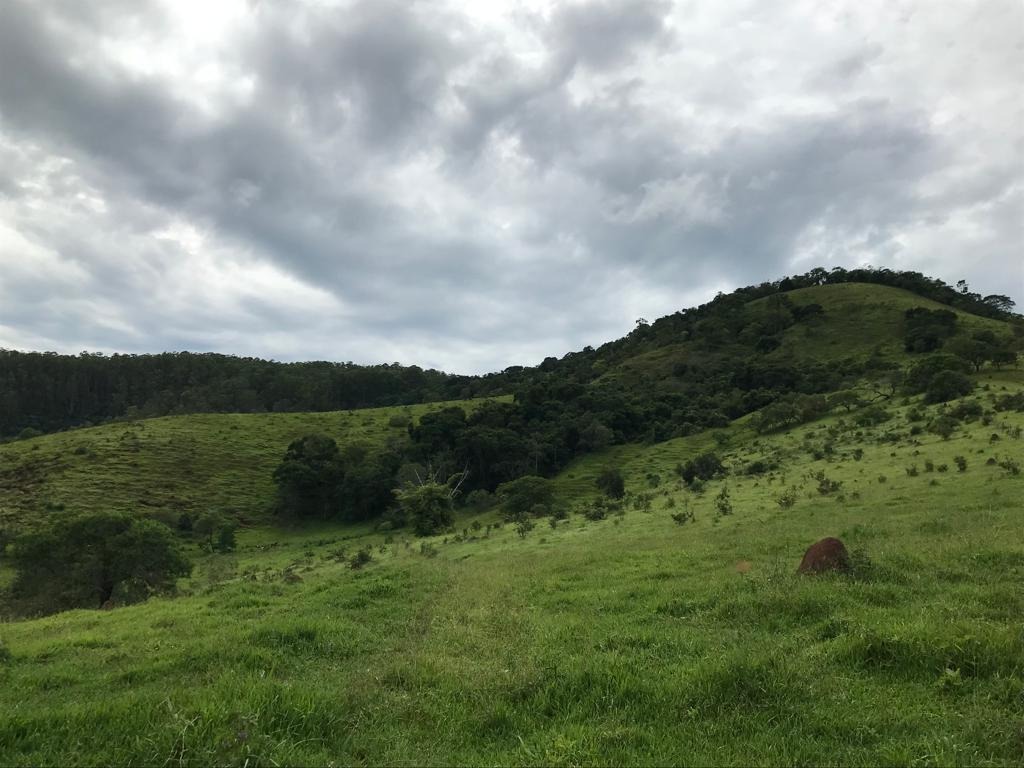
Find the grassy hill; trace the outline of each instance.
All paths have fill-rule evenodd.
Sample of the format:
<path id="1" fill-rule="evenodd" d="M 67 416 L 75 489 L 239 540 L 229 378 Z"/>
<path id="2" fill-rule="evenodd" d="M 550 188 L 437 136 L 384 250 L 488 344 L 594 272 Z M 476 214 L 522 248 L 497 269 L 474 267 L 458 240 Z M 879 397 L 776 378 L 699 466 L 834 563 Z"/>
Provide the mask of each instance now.
<path id="1" fill-rule="evenodd" d="M 341 444 L 361 443 L 372 446 L 408 439 L 403 420 L 414 420 L 425 414 L 454 404 L 470 411 L 484 399 L 338 412 L 294 414 L 205 414 L 112 423 L 0 445 L 0 526 L 29 526 L 42 515 L 98 509 L 156 515 L 192 514 L 214 509 L 230 514 L 244 524 L 265 523 L 274 492 L 272 474 L 290 441 L 315 431 L 332 436 Z"/>
<path id="2" fill-rule="evenodd" d="M 885 422 L 858 425 L 858 413 L 837 413 L 779 434 L 758 435 L 745 416 L 722 428 L 654 444 L 617 445 L 576 459 L 554 479 L 558 506 L 570 515 L 521 535 L 495 511 L 459 514 L 455 532 L 419 540 L 405 530 L 375 533 L 371 524 L 283 527 L 267 515 L 272 471 L 290 439 L 320 430 L 345 443 L 407 439 L 395 416 L 418 417 L 445 404 L 336 413 L 183 416 L 107 425 L 0 445 L 0 523 L 30 526 L 43 516 L 99 508 L 158 515 L 219 508 L 243 521 L 237 552 L 218 555 L 190 548 L 196 567 L 175 596 L 111 611 L 76 610 L 38 619 L 0 621 L 0 765 L 75 764 L 225 764 L 776 765 L 780 764 L 1017 765 L 1024 763 L 1024 540 L 1021 536 L 1024 492 L 1024 412 L 996 409 L 1000 396 L 1024 391 L 1022 371 L 984 371 L 964 415 L 947 439 L 931 430 L 939 416 L 955 413 L 959 403 L 926 406 L 917 397 L 889 400 Z M 837 284 L 792 292 L 792 302 L 821 303 L 826 311 L 816 326 L 787 328 L 777 355 L 883 354 L 903 359 L 899 322 L 905 308 L 931 304 L 893 289 Z M 809 577 L 794 574 L 806 546 L 825 536 L 839 536 L 854 554 L 854 575 Z M 622 469 L 629 495 L 621 512 L 597 521 L 579 514 L 597 494 L 595 479 L 608 466 Z M 623 375 L 663 376 L 673 363 L 639 338 L 613 363 Z M 697 491 L 682 485 L 675 466 L 707 450 L 717 451 L 730 471 Z M 351 555 L 366 547 L 371 563 L 353 570 Z M 676 523 L 680 512 L 693 512 L 694 522 Z M 12 576 L 0 563 L 0 588 Z M 970 326 L 996 322 L 965 316 Z"/>
<path id="3" fill-rule="evenodd" d="M 841 283 L 797 289 L 783 294 L 794 306 L 821 305 L 824 314 L 810 322 L 796 323 L 779 332 L 780 347 L 764 355 L 766 360 L 802 364 L 813 362 L 827 363 L 845 359 L 863 360 L 873 356 L 904 363 L 913 359 L 904 349 L 903 336 L 906 311 L 917 307 L 933 310 L 944 309 L 956 313 L 961 329 L 969 333 L 986 329 L 1007 336 L 1011 331 L 1008 323 L 954 309 L 900 288 L 864 283 Z M 680 363 L 703 364 L 710 358 L 741 345 L 738 338 L 724 339 L 710 349 L 696 341 L 675 340 L 671 334 L 657 333 L 655 324 L 655 331 L 624 340 L 623 344 L 599 356 L 603 380 L 672 386 L 674 366 Z M 776 296 L 755 300 L 740 311 L 754 318 L 769 309 Z"/>
<path id="4" fill-rule="evenodd" d="M 5 764 L 73 763 L 424 764 L 771 764 L 790 763 L 1018 765 L 1024 757 L 1024 641 L 1018 621 L 1024 610 L 1024 543 L 1019 536 L 1023 481 L 1007 460 L 1020 460 L 1024 413 L 996 412 L 988 424 L 966 422 L 948 441 L 926 432 L 911 437 L 913 402 L 878 427 L 860 428 L 834 417 L 776 436 L 740 440 L 741 424 L 724 452 L 733 473 L 697 494 L 679 487 L 671 466 L 715 440 L 706 434 L 651 447 L 628 446 L 579 462 L 558 479 L 567 504 L 589 493 L 587 479 L 608 461 L 623 465 L 629 490 L 653 494 L 652 508 L 592 523 L 578 515 L 520 538 L 509 525 L 474 531 L 467 516 L 468 540 L 419 540 L 330 526 L 286 532 L 264 527 L 244 531 L 237 554 L 205 556 L 182 596 L 109 612 L 74 611 L 42 619 L 1 624 L 0 761 Z M 841 536 L 861 563 L 856 577 L 796 577 L 793 572 L 805 546 L 825 534 Z M 987 377 L 980 403 L 1023 387 L 1020 374 Z M 372 546 L 374 561 L 355 572 L 340 558 L 363 544 Z M 746 477 L 741 469 L 759 457 L 779 462 L 771 473 Z M 716 515 L 713 501 L 724 484 L 731 490 L 732 514 Z M 797 489 L 795 505 L 783 510 L 775 499 L 789 486 Z M 821 495 L 816 473 L 841 483 L 840 490 Z M 669 515 L 688 506 L 697 522 L 677 525 Z M 966 471 L 958 472 L 953 457 L 966 457 Z M 830 454 L 813 458 L 827 440 Z"/>

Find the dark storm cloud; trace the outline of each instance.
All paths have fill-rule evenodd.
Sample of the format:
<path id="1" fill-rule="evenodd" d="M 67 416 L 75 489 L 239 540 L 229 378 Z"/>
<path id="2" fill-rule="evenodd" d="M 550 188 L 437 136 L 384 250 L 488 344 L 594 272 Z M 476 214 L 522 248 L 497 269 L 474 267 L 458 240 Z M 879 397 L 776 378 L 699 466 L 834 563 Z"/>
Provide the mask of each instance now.
<path id="1" fill-rule="evenodd" d="M 803 40 L 798 22 L 755 13 L 746 48 L 733 39 L 750 25 L 664 2 L 604 0 L 484 17 L 454 5 L 370 1 L 315 6 L 243 5 L 218 38 L 198 48 L 200 14 L 181 16 L 184 5 L 5 1 L 0 42 L 0 346 L 125 349 L 210 348 L 283 358 L 394 359 L 462 370 L 490 370 L 619 336 L 639 314 L 654 317 L 728 288 L 823 264 L 871 262 L 972 279 L 983 292 L 1011 292 L 1020 300 L 1020 135 L 1011 127 L 1021 105 L 989 97 L 970 115 L 975 81 L 990 83 L 1007 53 L 997 44 L 981 64 L 950 70 L 941 108 L 915 93 L 923 59 L 893 59 L 890 40 L 840 37 L 795 54 L 757 25 Z M 937 45 L 942 36 L 921 23 L 923 43 Z M 980 249 L 986 254 L 965 269 L 962 259 Z M 1014 79 L 1006 75 L 995 90 L 1010 93 Z"/>

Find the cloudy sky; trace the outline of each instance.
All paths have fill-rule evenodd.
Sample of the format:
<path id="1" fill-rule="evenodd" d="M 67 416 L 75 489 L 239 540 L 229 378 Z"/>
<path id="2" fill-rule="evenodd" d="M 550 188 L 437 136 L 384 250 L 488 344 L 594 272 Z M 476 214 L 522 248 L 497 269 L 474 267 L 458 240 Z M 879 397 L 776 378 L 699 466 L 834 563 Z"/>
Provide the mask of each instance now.
<path id="1" fill-rule="evenodd" d="M 413 363 L 461 372 L 493 371 L 619 337 L 641 316 L 653 319 L 735 287 L 821 266 L 868 264 L 923 272 L 1024 303 L 1024 8 L 1017 0 L 942 1 L 597 0 L 589 2 L 181 0 L 0 0 L 0 347 L 66 351 L 211 350 L 266 357 Z"/>

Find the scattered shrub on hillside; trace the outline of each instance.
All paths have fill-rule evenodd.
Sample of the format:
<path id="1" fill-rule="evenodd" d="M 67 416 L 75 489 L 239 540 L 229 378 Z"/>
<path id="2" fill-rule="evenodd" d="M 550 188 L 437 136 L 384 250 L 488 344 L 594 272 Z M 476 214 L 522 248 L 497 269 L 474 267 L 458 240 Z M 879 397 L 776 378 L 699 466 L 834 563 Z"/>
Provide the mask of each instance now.
<path id="1" fill-rule="evenodd" d="M 1002 395 L 997 398 L 994 404 L 995 411 L 1013 411 L 1024 412 L 1024 390 L 1012 394 Z"/>
<path id="2" fill-rule="evenodd" d="M 954 456 L 954 461 L 956 464 L 959 472 L 965 472 L 967 468 L 967 461 L 965 457 L 961 455 Z"/>
<path id="3" fill-rule="evenodd" d="M 532 519 L 526 518 L 517 521 L 515 528 L 516 532 L 521 538 L 525 538 L 528 534 L 528 533 L 534 529 L 536 524 Z"/>
<path id="4" fill-rule="evenodd" d="M 412 417 L 408 414 L 395 414 L 390 417 L 388 421 L 388 426 L 392 428 L 408 428 L 412 422 Z"/>
<path id="5" fill-rule="evenodd" d="M 695 518 L 694 513 L 690 510 L 686 510 L 681 512 L 671 514 L 671 518 L 679 525 L 684 525 L 689 522 L 695 522 Z"/>
<path id="6" fill-rule="evenodd" d="M 838 492 L 844 483 L 828 478 L 823 471 L 819 471 L 813 475 L 814 479 L 818 481 L 817 490 L 820 495 L 829 495 Z"/>
<path id="7" fill-rule="evenodd" d="M 506 520 L 513 521 L 531 514 L 541 516 L 549 513 L 554 501 L 554 494 L 550 483 L 547 479 L 531 475 L 527 475 L 502 484 L 497 489 L 496 494 L 503 504 L 502 513 Z"/>
<path id="8" fill-rule="evenodd" d="M 14 599 L 27 609 L 48 612 L 84 607 L 97 608 L 121 593 L 132 600 L 143 599 L 151 593 L 166 592 L 172 589 L 177 578 L 188 575 L 192 567 L 181 553 L 171 531 L 165 526 L 156 522 L 109 513 L 98 513 L 57 520 L 39 531 L 19 536 L 12 546 L 11 560 L 17 574 L 11 589 Z"/>
<path id="9" fill-rule="evenodd" d="M 648 513 L 652 510 L 653 495 L 648 493 L 639 493 L 632 497 L 632 505 L 634 510 Z"/>
<path id="10" fill-rule="evenodd" d="M 940 403 L 949 401 L 968 394 L 974 389 L 974 383 L 965 373 L 951 370 L 942 370 L 935 374 L 929 381 L 924 398 L 926 403 Z"/>
<path id="11" fill-rule="evenodd" d="M 798 490 L 795 486 L 791 486 L 785 490 L 776 498 L 776 502 L 781 509 L 790 509 L 795 505 L 798 498 Z"/>
<path id="12" fill-rule="evenodd" d="M 438 548 L 429 542 L 421 542 L 419 549 L 419 552 L 422 556 L 430 558 L 438 556 Z"/>
<path id="13" fill-rule="evenodd" d="M 714 503 L 717 513 L 722 516 L 731 515 L 733 511 L 730 494 L 727 486 L 723 486 L 721 490 L 714 500 Z"/>
<path id="14" fill-rule="evenodd" d="M 937 470 L 939 473 L 944 473 L 948 471 L 948 464 L 944 463 L 942 463 L 938 465 Z"/>
<path id="15" fill-rule="evenodd" d="M 999 466 L 1010 474 L 1015 476 L 1021 473 L 1020 463 L 1015 460 L 1007 458 L 999 462 L 998 465 Z"/>
<path id="16" fill-rule="evenodd" d="M 214 550 L 221 553 L 226 553 L 234 551 L 236 547 L 236 528 L 233 522 L 224 522 L 217 529 L 213 545 Z"/>
<path id="17" fill-rule="evenodd" d="M 778 468 L 777 463 L 764 459 L 758 459 L 748 464 L 744 470 L 744 473 L 750 476 L 763 474 L 774 470 Z"/>
<path id="18" fill-rule="evenodd" d="M 926 473 L 930 473 L 935 470 L 935 466 L 933 460 L 927 459 L 924 463 L 924 468 Z"/>
<path id="19" fill-rule="evenodd" d="M 725 474 L 725 468 L 719 457 L 714 452 L 705 452 L 683 464 L 677 465 L 676 471 L 687 485 L 694 487 L 697 481 L 706 481 Z"/>
<path id="20" fill-rule="evenodd" d="M 618 468 L 609 467 L 602 470 L 595 482 L 597 486 L 608 498 L 615 499 L 622 499 L 625 494 L 625 490 L 624 479 L 621 472 Z"/>
<path id="21" fill-rule="evenodd" d="M 452 497 L 452 489 L 446 484 L 429 481 L 421 485 L 409 487 L 397 492 L 399 504 L 417 535 L 422 536 L 432 535 L 450 528 L 453 522 Z"/>
<path id="22" fill-rule="evenodd" d="M 853 416 L 853 420 L 857 425 L 862 427 L 875 426 L 888 421 L 891 417 L 891 413 L 884 408 L 878 405 L 870 405 L 856 412 Z"/>
<path id="23" fill-rule="evenodd" d="M 959 422 L 947 415 L 941 415 L 934 419 L 929 425 L 929 431 L 945 439 L 949 438 L 957 428 Z"/>
<path id="24" fill-rule="evenodd" d="M 906 474 L 910 477 L 914 477 L 918 476 L 919 472 L 918 468 L 916 464 L 906 468 Z"/>
<path id="25" fill-rule="evenodd" d="M 970 365 L 961 358 L 954 355 L 944 354 L 936 354 L 928 357 L 911 367 L 906 376 L 904 383 L 906 389 L 910 394 L 924 393 L 929 387 L 930 383 L 937 374 L 942 373 L 954 372 L 966 374 L 970 371 Z"/>
<path id="26" fill-rule="evenodd" d="M 354 570 L 359 570 L 371 562 L 373 558 L 369 547 L 364 547 L 357 552 L 351 559 L 349 563 L 349 567 Z"/>
<path id="27" fill-rule="evenodd" d="M 877 479 L 880 484 L 885 484 L 887 481 L 887 477 L 884 475 L 879 475 Z"/>
<path id="28" fill-rule="evenodd" d="M 981 417 L 984 411 L 983 407 L 975 400 L 963 400 L 958 403 L 950 410 L 949 415 L 958 420 L 970 422 Z"/>

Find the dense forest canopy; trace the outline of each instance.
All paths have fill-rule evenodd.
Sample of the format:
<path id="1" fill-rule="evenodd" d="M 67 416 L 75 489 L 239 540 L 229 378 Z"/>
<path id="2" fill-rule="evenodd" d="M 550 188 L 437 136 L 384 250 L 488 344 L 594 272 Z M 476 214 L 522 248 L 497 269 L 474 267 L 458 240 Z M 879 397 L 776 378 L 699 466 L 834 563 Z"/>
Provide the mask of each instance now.
<path id="1" fill-rule="evenodd" d="M 517 366 L 486 376 L 463 376 L 398 364 L 366 366 L 327 362 L 284 363 L 219 354 L 169 353 L 146 355 L 59 354 L 0 350 L 0 436 L 14 436 L 26 430 L 47 432 L 116 419 L 210 412 L 322 411 L 418 403 L 514 393 L 519 407 L 513 420 L 550 425 L 557 422 L 563 432 L 559 440 L 543 439 L 549 449 L 521 447 L 508 461 L 559 465 L 582 446 L 647 437 L 655 440 L 718 424 L 761 407 L 787 392 L 813 393 L 834 390 L 842 378 L 858 374 L 860 364 L 794 367 L 758 358 L 778 346 L 778 333 L 793 323 L 812 322 L 821 307 L 791 305 L 783 294 L 799 288 L 848 282 L 871 283 L 906 289 L 931 300 L 984 317 L 1010 319 L 1014 303 L 1006 296 L 973 294 L 963 282 L 956 287 L 918 273 L 880 269 L 819 269 L 723 294 L 705 305 L 666 316 L 650 324 L 640 321 L 633 333 L 617 341 L 544 361 L 534 369 Z M 679 365 L 671 392 L 647 391 L 641 396 L 598 380 L 608 363 L 626 356 L 639 345 L 697 340 L 709 351 L 698 370 Z M 935 351 L 952 332 L 948 317 L 918 326 L 907 351 Z M 777 296 L 765 311 L 750 314 L 738 311 L 754 300 Z M 509 418 L 494 417 L 486 429 L 507 430 Z M 477 455 L 488 442 L 480 438 Z"/>

